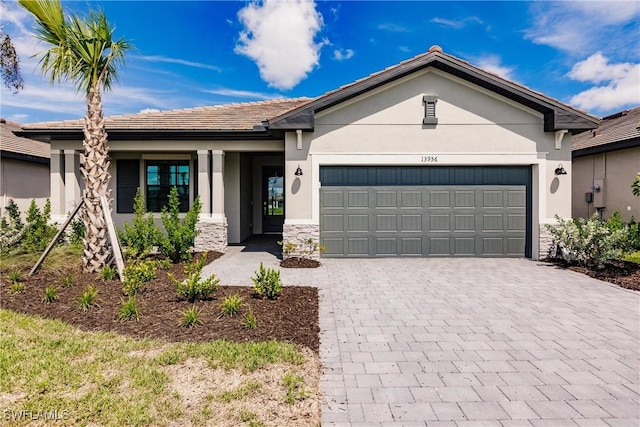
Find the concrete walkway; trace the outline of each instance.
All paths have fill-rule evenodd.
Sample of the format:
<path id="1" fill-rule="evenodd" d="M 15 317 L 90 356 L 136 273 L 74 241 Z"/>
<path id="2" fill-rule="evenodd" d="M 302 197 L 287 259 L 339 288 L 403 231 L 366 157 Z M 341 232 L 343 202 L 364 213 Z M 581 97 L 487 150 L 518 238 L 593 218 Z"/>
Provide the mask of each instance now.
<path id="1" fill-rule="evenodd" d="M 322 388 L 325 395 L 322 417 L 322 425 L 535 426 L 639 426 L 640 413 L 640 295 L 578 274 L 541 263 L 519 259 L 385 259 L 341 260 L 324 259 L 321 268 L 309 270 L 282 269 L 283 284 L 318 286 L 320 293 L 321 359 L 323 364 Z M 272 253 L 245 252 L 239 247 L 232 247 L 227 254 L 206 268 L 220 276 L 223 284 L 248 285 L 260 261 L 273 268 L 280 262 Z"/>

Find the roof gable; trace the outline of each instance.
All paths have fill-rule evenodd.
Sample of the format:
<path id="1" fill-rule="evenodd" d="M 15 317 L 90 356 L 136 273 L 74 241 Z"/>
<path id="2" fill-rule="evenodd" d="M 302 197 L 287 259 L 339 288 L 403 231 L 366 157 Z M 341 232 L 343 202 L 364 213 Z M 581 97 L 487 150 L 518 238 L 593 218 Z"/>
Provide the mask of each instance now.
<path id="1" fill-rule="evenodd" d="M 418 56 L 327 93 L 291 111 L 267 121 L 264 125 L 271 130 L 291 130 L 295 129 L 312 130 L 314 126 L 314 117 L 316 113 L 331 107 L 401 78 L 429 67 L 433 67 L 484 88 L 544 114 L 544 131 L 553 131 L 563 129 L 581 131 L 595 128 L 599 122 L 597 118 L 554 99 L 488 72 L 450 55 L 443 53 L 441 48 L 434 46 L 426 53 Z"/>

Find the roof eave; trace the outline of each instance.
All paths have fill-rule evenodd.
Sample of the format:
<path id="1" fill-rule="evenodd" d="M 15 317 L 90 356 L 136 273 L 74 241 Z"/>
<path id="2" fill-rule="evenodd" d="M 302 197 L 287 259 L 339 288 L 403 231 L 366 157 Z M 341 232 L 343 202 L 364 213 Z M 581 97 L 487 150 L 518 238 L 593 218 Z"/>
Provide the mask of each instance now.
<path id="1" fill-rule="evenodd" d="M 271 140 L 276 138 L 265 129 L 247 130 L 223 130 L 159 129 L 107 129 L 108 140 L 129 140 L 133 139 L 142 140 L 212 140 Z M 38 140 L 52 141 L 67 140 L 82 140 L 84 136 L 82 129 L 25 129 L 15 134 L 17 135 Z"/>
<path id="2" fill-rule="evenodd" d="M 640 146 L 640 137 L 635 137 L 630 139 L 619 141 L 577 149 L 572 149 L 572 158 L 576 158 L 596 154 L 614 151 L 624 149 L 638 147 Z"/>

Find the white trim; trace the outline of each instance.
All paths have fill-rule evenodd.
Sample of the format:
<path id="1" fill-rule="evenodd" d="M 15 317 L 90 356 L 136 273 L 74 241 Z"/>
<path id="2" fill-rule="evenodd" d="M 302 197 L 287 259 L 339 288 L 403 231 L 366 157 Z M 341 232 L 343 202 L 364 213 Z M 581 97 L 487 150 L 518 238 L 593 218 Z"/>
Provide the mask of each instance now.
<path id="1" fill-rule="evenodd" d="M 548 153 L 506 153 L 502 152 L 494 153 L 462 153 L 433 152 L 426 150 L 424 152 L 418 153 L 331 153 L 312 154 L 313 161 L 323 165 L 338 165 L 359 164 L 382 165 L 430 166 L 451 165 L 530 165 L 538 162 L 539 155 Z"/>
<path id="2" fill-rule="evenodd" d="M 561 149 L 561 144 L 564 137 L 568 132 L 568 130 L 564 129 L 555 132 L 555 147 L 556 151 Z"/>
<path id="3" fill-rule="evenodd" d="M 320 224 L 316 221 L 307 219 L 285 219 L 284 225 L 318 225 Z"/>

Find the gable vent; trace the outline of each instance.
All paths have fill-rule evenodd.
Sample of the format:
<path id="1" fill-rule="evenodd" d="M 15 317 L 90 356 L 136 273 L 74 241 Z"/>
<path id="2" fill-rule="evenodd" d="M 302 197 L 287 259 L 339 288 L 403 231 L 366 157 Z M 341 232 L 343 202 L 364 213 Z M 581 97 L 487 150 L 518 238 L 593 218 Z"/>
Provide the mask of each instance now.
<path id="1" fill-rule="evenodd" d="M 433 95 L 423 95 L 423 101 L 425 105 L 425 113 L 423 121 L 423 124 L 434 125 L 438 123 L 438 120 L 436 116 L 436 108 L 437 96 Z"/>

